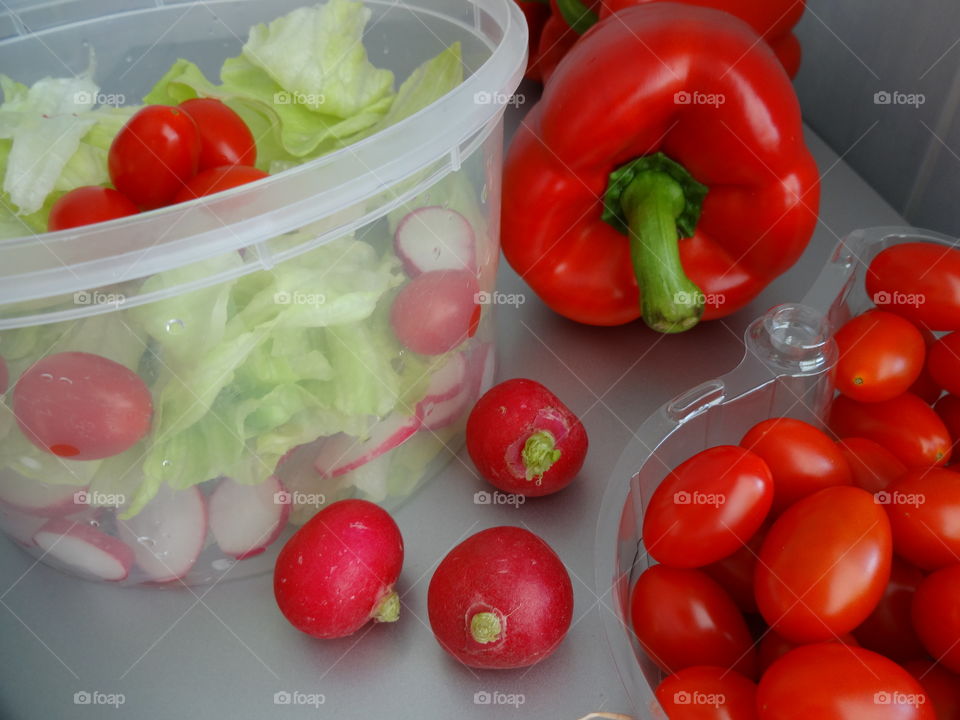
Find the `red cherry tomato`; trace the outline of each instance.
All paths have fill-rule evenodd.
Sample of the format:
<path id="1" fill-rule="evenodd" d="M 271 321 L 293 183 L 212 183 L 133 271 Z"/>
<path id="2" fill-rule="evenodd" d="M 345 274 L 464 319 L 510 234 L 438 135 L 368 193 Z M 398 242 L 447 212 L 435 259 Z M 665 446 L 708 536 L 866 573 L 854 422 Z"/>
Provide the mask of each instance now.
<path id="1" fill-rule="evenodd" d="M 141 208 L 149 210 L 168 204 L 185 183 L 197 172 L 200 143 L 200 138 L 196 125 L 190 116 L 180 108 L 152 104 L 142 109 L 130 118 L 114 139 L 108 152 L 108 167 L 113 186 Z"/>
<path id="2" fill-rule="evenodd" d="M 949 394 L 939 399 L 934 407 L 935 411 L 944 423 L 954 443 L 960 442 L 960 396 Z"/>
<path id="3" fill-rule="evenodd" d="M 760 528 L 748 542 L 734 553 L 717 562 L 701 568 L 706 573 L 728 592 L 740 610 L 745 613 L 758 613 L 754 591 L 754 577 L 759 554 L 767 528 Z"/>
<path id="4" fill-rule="evenodd" d="M 926 348 L 922 334 L 911 322 L 895 314 L 878 310 L 871 310 L 848 321 L 834 336 L 839 352 L 835 376 L 836 387 L 840 392 L 860 402 L 877 402 L 891 399 L 907 391 L 919 377 L 924 365 Z"/>
<path id="5" fill-rule="evenodd" d="M 870 494 L 858 488 L 840 486 L 827 488 L 801 500 L 789 508 L 774 522 L 763 543 L 756 572 L 755 589 L 758 606 L 763 617 L 774 630 L 787 639 L 799 643 L 822 642 L 851 631 L 869 616 L 878 603 L 889 580 L 892 557 L 892 540 L 889 522 L 883 509 Z"/>
<path id="6" fill-rule="evenodd" d="M 751 680 L 736 672 L 720 667 L 698 666 L 685 669 L 664 679 L 656 689 L 656 697 L 670 720 L 756 720 L 756 686 Z"/>
<path id="7" fill-rule="evenodd" d="M 925 362 L 925 364 L 918 378 L 909 390 L 927 403 L 932 405 L 942 394 L 943 390 L 930 376 Z M 929 352 L 929 348 L 936 340 L 936 336 L 926 328 L 922 327 L 918 327 L 924 339 L 927 354 Z"/>
<path id="8" fill-rule="evenodd" d="M 139 213 L 138 208 L 125 196 L 116 190 L 97 186 L 83 186 L 70 191 L 59 198 L 52 206 L 48 221 L 48 228 L 50 232 L 103 222 Z"/>
<path id="9" fill-rule="evenodd" d="M 934 331 L 947 331 L 960 330 L 960 250 L 939 244 L 918 242 L 895 245 L 879 253 L 871 263 L 866 276 L 866 288 L 874 303 L 886 310 L 902 316 L 920 326 L 925 326 Z"/>
<path id="10" fill-rule="evenodd" d="M 477 331 L 482 308 L 477 300 L 478 286 L 477 279 L 471 272 L 464 270 L 437 270 L 423 273 L 414 278 L 400 290 L 391 308 L 391 325 L 398 340 L 409 349 L 424 355 L 436 355 L 450 351 Z"/>
<path id="11" fill-rule="evenodd" d="M 64 352 L 41 359 L 24 372 L 15 385 L 13 393 L 13 409 L 19 425 L 24 434 L 34 445 L 55 455 L 76 460 L 100 459 L 118 454 L 133 446 L 149 431 L 152 413 L 151 394 L 140 377 L 124 366 L 99 355 L 76 352 Z"/>
<path id="12" fill-rule="evenodd" d="M 911 611 L 914 594 L 925 575 L 921 570 L 895 557 L 892 565 L 890 580 L 878 605 L 871 614 L 853 633 L 863 647 L 879 653 L 899 663 L 908 660 L 925 657 L 925 652 L 912 626 Z"/>
<path id="13" fill-rule="evenodd" d="M 904 668 L 919 681 L 929 696 L 938 720 L 960 720 L 960 676 L 955 675 L 934 662 L 930 660 L 915 660 L 904 664 Z"/>
<path id="14" fill-rule="evenodd" d="M 831 429 L 840 437 L 866 437 L 884 446 L 910 468 L 927 467 L 946 464 L 950 459 L 952 442 L 946 427 L 931 407 L 914 395 L 906 393 L 891 400 L 875 403 L 859 403 L 841 394 L 834 399 L 829 422 Z"/>
<path id="15" fill-rule="evenodd" d="M 760 720 L 936 720 L 928 698 L 921 685 L 905 670 L 890 660 L 868 650 L 831 643 L 800 646 L 773 664 L 763 677 L 758 687 L 757 701 Z"/>
<path id="16" fill-rule="evenodd" d="M 643 523 L 643 540 L 648 553 L 659 562 L 672 567 L 688 568 L 704 566 L 732 554 L 754 535 L 768 514 L 773 496 L 773 480 L 766 463 L 754 453 L 736 446 L 717 446 L 696 454 L 669 473 L 654 492 L 646 510 Z"/>
<path id="17" fill-rule="evenodd" d="M 914 596 L 912 613 L 914 626 L 921 641 L 933 658 L 947 669 L 960 674 L 960 562 L 934 572 L 922 581 Z"/>
<path id="18" fill-rule="evenodd" d="M 930 346 L 927 364 L 927 369 L 933 381 L 950 393 L 956 395 L 960 395 L 960 332 L 954 332 L 939 339 Z"/>
<path id="19" fill-rule="evenodd" d="M 173 203 L 179 203 L 214 194 L 267 177 L 268 174 L 254 167 L 233 165 L 212 168 L 200 172 L 186 183 L 173 199 Z"/>
<path id="20" fill-rule="evenodd" d="M 777 515 L 798 500 L 826 487 L 852 484 L 852 477 L 850 468 L 834 441 L 819 429 L 805 422 L 791 418 L 775 418 L 759 423 L 749 430 L 740 442 L 741 446 L 751 450 L 765 460 L 772 472 L 774 481 L 774 496 L 772 514 Z"/>
<path id="21" fill-rule="evenodd" d="M 730 597 L 719 585 L 700 570 L 678 569 L 657 565 L 648 568 L 638 579 L 631 595 L 631 615 L 634 631 L 641 645 L 653 661 L 668 673 L 699 665 L 710 665 L 734 669 L 750 678 L 755 676 L 756 656 L 751 635 L 743 618 Z"/>
<path id="22" fill-rule="evenodd" d="M 772 664 L 791 651 L 802 645 L 789 641 L 772 630 L 767 630 L 761 639 L 759 645 L 758 658 L 761 674 L 765 672 Z M 854 636 L 848 633 L 832 639 L 828 642 L 857 647 L 858 643 Z"/>
<path id="23" fill-rule="evenodd" d="M 925 570 L 934 570 L 960 562 L 960 474 L 944 469 L 914 470 L 901 478 L 877 498 L 885 508 L 889 517 L 893 534 L 894 551 L 903 558 Z"/>
<path id="24" fill-rule="evenodd" d="M 226 165 L 238 165 L 253 166 L 256 162 L 256 145 L 251 132 L 240 116 L 228 106 L 219 100 L 211 98 L 195 98 L 180 103 L 180 107 L 188 113 L 196 123 L 200 135 L 199 171 Z"/>
<path id="25" fill-rule="evenodd" d="M 907 467 L 893 454 L 881 445 L 869 439 L 852 437 L 841 440 L 838 444 L 851 469 L 854 485 L 871 493 L 876 493 L 885 489 L 907 471 Z"/>

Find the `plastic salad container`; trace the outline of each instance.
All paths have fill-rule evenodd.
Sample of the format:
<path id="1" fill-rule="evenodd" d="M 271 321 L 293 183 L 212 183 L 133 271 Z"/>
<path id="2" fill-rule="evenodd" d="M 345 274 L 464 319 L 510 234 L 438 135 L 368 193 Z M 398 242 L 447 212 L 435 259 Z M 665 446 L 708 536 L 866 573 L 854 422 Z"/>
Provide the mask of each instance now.
<path id="1" fill-rule="evenodd" d="M 653 692 L 665 676 L 641 648 L 631 627 L 629 594 L 638 576 L 653 563 L 642 544 L 642 517 L 652 494 L 669 471 L 698 452 L 720 444 L 737 444 L 749 428 L 767 418 L 789 416 L 823 427 L 834 390 L 831 375 L 838 356 L 832 333 L 848 320 L 874 306 L 864 287 L 864 277 L 872 259 L 881 251 L 897 243 L 921 241 L 957 245 L 956 240 L 930 232 L 906 228 L 879 228 L 855 231 L 842 240 L 801 303 L 777 306 L 751 323 L 744 335 L 746 353 L 740 364 L 729 373 L 684 392 L 665 404 L 643 423 L 619 459 L 603 499 L 598 525 L 595 563 L 598 594 L 611 593 L 603 616 L 606 636 L 639 718 L 666 718 Z"/>
<path id="2" fill-rule="evenodd" d="M 376 68 L 392 71 L 394 100 L 378 106 L 390 121 L 311 160 L 270 166 L 271 177 L 213 196 L 93 226 L 0 239 L 0 355 L 10 379 L 0 381 L 0 510 L 2 530 L 44 562 L 80 576 L 125 584 L 201 584 L 270 570 L 282 540 L 323 506 L 344 497 L 362 497 L 392 507 L 409 497 L 461 447 L 467 411 L 478 394 L 492 383 L 494 367 L 492 306 L 484 300 L 494 289 L 497 258 L 503 108 L 523 75 L 526 27 L 513 0 L 363 0 L 368 16 L 359 46 Z M 200 4 L 163 3 L 104 15 L 101 3 L 60 2 L 1 19 L 21 33 L 0 41 L 0 67 L 26 88 L 46 77 L 92 77 L 96 103 L 137 104 L 180 57 L 214 79 L 224 60 L 240 55 L 252 27 L 295 11 L 305 0 L 219 0 Z M 57 410 L 97 369 L 66 363 L 36 365 L 29 382 L 17 383 L 37 362 L 64 353 L 84 353 L 112 360 L 110 387 L 131 383 L 149 392 L 147 428 L 135 445 L 91 459 L 84 445 L 106 419 L 86 416 L 64 431 L 62 417 L 76 418 L 76 408 Z M 411 350 L 397 324 L 430 334 L 447 303 L 466 302 L 470 325 L 454 342 L 418 341 Z M 34 438 L 20 408 L 32 412 L 70 439 Z M 442 273 L 443 283 L 424 283 L 405 305 L 393 302 L 415 279 Z M 458 53 L 453 62 L 418 77 L 414 69 L 445 53 Z M 59 388 L 39 411 L 32 395 L 46 383 Z M 315 102 L 293 92 L 273 97 L 275 106 Z M 437 98 L 411 112 L 410 99 L 438 89 Z M 350 75 L 337 64 L 332 83 Z M 294 137 L 295 142 L 316 144 L 316 136 Z"/>

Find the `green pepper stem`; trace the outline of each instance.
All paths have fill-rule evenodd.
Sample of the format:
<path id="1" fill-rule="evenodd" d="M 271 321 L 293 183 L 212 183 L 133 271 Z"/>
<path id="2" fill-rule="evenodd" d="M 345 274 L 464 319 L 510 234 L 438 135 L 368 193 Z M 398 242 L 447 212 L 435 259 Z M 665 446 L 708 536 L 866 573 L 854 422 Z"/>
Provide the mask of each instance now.
<path id="1" fill-rule="evenodd" d="M 664 333 L 676 333 L 686 331 L 698 323 L 703 313 L 705 299 L 699 287 L 686 276 L 680 259 L 677 220 L 685 207 L 686 201 L 682 186 L 670 175 L 656 170 L 638 174 L 624 190 L 621 199 L 622 210 L 627 220 L 632 262 L 642 294 L 642 307 L 644 322 L 654 330 Z"/>
<path id="2" fill-rule="evenodd" d="M 586 6 L 579 0 L 557 0 L 557 6 L 564 20 L 578 35 L 582 35 L 591 27 L 598 22 L 599 18 L 595 12 Z"/>

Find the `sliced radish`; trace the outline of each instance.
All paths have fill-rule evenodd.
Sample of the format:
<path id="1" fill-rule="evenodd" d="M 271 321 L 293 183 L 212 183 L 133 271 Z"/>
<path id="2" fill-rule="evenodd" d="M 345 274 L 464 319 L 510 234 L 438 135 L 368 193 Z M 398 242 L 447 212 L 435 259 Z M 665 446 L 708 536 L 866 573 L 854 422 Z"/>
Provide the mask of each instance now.
<path id="1" fill-rule="evenodd" d="M 120 540 L 84 522 L 70 520 L 63 518 L 56 518 L 49 521 L 33 535 L 33 542 L 45 552 L 46 556 L 51 557 L 72 569 L 85 575 L 109 581 L 119 581 L 126 578 L 134 561 L 134 551 Z"/>
<path id="2" fill-rule="evenodd" d="M 22 512 L 45 517 L 62 517 L 82 509 L 83 502 L 75 502 L 75 494 L 86 490 L 85 486 L 52 484 L 25 477 L 17 473 L 7 470 L 0 477 L 0 503 Z"/>
<path id="3" fill-rule="evenodd" d="M 375 502 L 381 502 L 386 499 L 388 492 L 389 470 L 392 458 L 386 455 L 382 455 L 354 470 L 344 477 L 349 478 L 349 484 L 366 495 L 366 499 Z"/>
<path id="4" fill-rule="evenodd" d="M 435 402 L 448 399 L 458 394 L 467 378 L 468 372 L 468 360 L 462 352 L 452 357 L 431 376 L 423 402 Z"/>
<path id="5" fill-rule="evenodd" d="M 475 397 L 473 382 L 464 382 L 456 395 L 447 399 L 424 406 L 424 413 L 422 417 L 422 425 L 424 430 L 435 431 L 449 426 L 464 416 Z"/>
<path id="6" fill-rule="evenodd" d="M 237 559 L 244 559 L 261 553 L 279 536 L 289 517 L 290 506 L 283 488 L 276 476 L 270 476 L 267 480 L 257 485 L 242 485 L 229 478 L 222 478 L 209 498 L 209 515 L 210 529 L 218 545 L 223 552 Z"/>
<path id="7" fill-rule="evenodd" d="M 358 467 L 378 457 L 399 445 L 415 433 L 420 427 L 420 418 L 416 415 L 406 415 L 395 411 L 375 424 L 371 431 L 370 436 L 365 440 L 341 433 L 325 439 L 320 446 L 315 462 L 316 469 L 325 477 L 337 477 Z"/>
<path id="8" fill-rule="evenodd" d="M 173 581 L 186 575 L 196 562 L 203 548 L 207 529 L 207 512 L 203 496 L 195 486 L 176 492 L 164 484 L 153 499 L 135 516 L 126 520 L 118 520 L 119 534 L 133 549 L 137 564 L 145 573 L 151 581 L 159 583 Z"/>
<path id="9" fill-rule="evenodd" d="M 402 261 L 407 272 L 412 277 L 427 271 L 457 269 L 474 270 L 476 263 L 475 259 L 476 245 L 474 232 L 469 222 L 459 212 L 438 206 L 427 206 L 410 212 L 398 224 L 394 238 L 395 252 Z"/>

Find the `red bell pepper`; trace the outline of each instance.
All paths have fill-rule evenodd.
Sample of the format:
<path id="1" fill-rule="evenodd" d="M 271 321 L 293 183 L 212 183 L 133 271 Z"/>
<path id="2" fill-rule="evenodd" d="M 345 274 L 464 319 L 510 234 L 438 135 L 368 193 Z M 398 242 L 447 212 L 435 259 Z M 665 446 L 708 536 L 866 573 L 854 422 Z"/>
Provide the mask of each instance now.
<path id="1" fill-rule="evenodd" d="M 745 21 L 768 42 L 791 77 L 796 76 L 801 60 L 801 47 L 792 30 L 805 12 L 805 0 L 670 0 L 674 2 L 722 10 L 736 16 Z M 580 0 L 551 0 L 552 14 L 544 27 L 536 57 L 537 78 L 547 81 L 560 61 L 581 34 L 598 21 L 624 8 L 664 1 L 661 0 L 594 0 L 586 5 Z"/>
<path id="2" fill-rule="evenodd" d="M 523 13 L 528 27 L 528 66 L 525 76 L 535 80 L 540 79 L 538 59 L 540 39 L 545 25 L 551 16 L 551 8 L 548 0 L 514 0 Z"/>
<path id="3" fill-rule="evenodd" d="M 505 162 L 501 238 L 506 259 L 551 309 L 573 320 L 594 325 L 619 325 L 641 316 L 640 287 L 643 293 L 642 316 L 648 325 L 662 332 L 680 332 L 703 320 L 725 316 L 742 307 L 799 258 L 816 226 L 820 192 L 817 168 L 803 141 L 800 108 L 788 77 L 772 52 L 748 26 L 724 12 L 686 5 L 664 3 L 626 9 L 591 28 L 573 48 L 518 131 Z"/>

